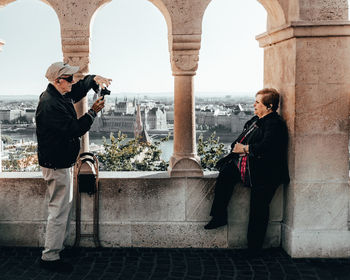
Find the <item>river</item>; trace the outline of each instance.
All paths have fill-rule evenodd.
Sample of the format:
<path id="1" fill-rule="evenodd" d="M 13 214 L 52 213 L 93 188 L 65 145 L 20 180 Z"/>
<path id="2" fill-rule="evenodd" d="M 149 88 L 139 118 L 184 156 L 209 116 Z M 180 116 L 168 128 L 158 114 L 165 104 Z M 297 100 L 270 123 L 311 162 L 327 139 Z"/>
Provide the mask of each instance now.
<path id="1" fill-rule="evenodd" d="M 2 132 L 3 137 L 4 136 L 8 136 L 12 139 L 18 141 L 32 141 L 36 142 L 36 136 L 35 131 L 18 131 L 16 132 Z M 161 158 L 162 159 L 166 161 L 168 161 L 170 158 L 173 152 L 173 139 L 169 139 L 168 141 L 160 143 L 160 150 L 162 151 Z M 103 144 L 103 140 L 101 135 L 90 133 L 90 144 L 102 145 Z M 107 135 L 103 135 L 107 138 L 107 142 L 109 142 L 109 134 L 105 134 Z M 231 143 L 226 142 L 222 142 L 227 146 Z M 126 140 L 130 140 L 132 138 L 126 138 Z"/>

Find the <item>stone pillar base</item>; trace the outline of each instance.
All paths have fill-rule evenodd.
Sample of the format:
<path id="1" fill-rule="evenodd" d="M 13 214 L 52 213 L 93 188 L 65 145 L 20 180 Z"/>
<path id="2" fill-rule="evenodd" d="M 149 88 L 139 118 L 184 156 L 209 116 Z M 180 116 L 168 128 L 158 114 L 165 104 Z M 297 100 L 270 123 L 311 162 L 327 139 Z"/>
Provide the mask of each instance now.
<path id="1" fill-rule="evenodd" d="M 310 257 L 317 258 L 342 258 L 350 256 L 350 232 L 347 230 L 311 230 L 293 229 L 284 224 L 282 227 L 282 246 L 289 255 L 294 258 L 306 258 Z"/>
<path id="2" fill-rule="evenodd" d="M 170 160 L 170 164 L 168 170 L 169 175 L 172 177 L 201 177 L 203 176 L 203 172 L 199 161 L 196 157 L 183 157 L 179 158 L 175 156 L 172 156 Z"/>

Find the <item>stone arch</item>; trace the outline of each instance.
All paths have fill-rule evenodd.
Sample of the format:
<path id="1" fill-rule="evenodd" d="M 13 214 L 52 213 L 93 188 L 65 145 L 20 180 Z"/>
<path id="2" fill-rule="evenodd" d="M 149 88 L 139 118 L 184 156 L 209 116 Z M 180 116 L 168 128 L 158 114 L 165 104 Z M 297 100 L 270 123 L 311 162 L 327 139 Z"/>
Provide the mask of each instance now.
<path id="1" fill-rule="evenodd" d="M 281 5 L 281 1 L 279 0 L 256 0 L 260 3 L 261 3 L 266 10 L 268 15 L 267 22 L 267 30 L 271 30 L 272 29 L 280 26 L 286 23 L 287 21 L 287 17 L 285 13 L 284 7 Z"/>
<path id="2" fill-rule="evenodd" d="M 37 90 L 46 86 L 46 80 L 42 72 L 47 67 L 50 62 L 56 61 L 61 59 L 62 53 L 60 49 L 59 36 L 60 29 L 58 17 L 54 10 L 47 2 L 34 0 L 30 1 L 0 0 L 1 22 L 4 25 L 0 35 L 3 40 L 4 50 L 0 64 L 7 65 L 6 69 L 1 69 L 1 74 L 5 80 L 2 89 L 6 92 L 8 90 L 16 94 L 37 94 Z M 24 76 L 31 81 L 25 89 L 17 86 L 14 81 L 20 80 Z M 33 68 L 33 70 L 27 73 L 25 68 L 17 69 L 13 59 L 20 61 Z M 24 51 L 23 47 L 30 50 L 30 55 Z M 40 41 L 42 37 L 46 39 L 42 42 Z M 43 21 L 48 24 L 43 25 Z M 36 58 L 40 56 L 40 61 Z M 20 17 L 20 22 L 17 21 Z"/>
<path id="3" fill-rule="evenodd" d="M 16 0 L 0 0 L 0 8 L 2 8 L 13 2 L 18 1 Z M 57 12 L 54 7 L 49 1 L 50 0 L 38 0 L 46 4 L 55 10 L 57 16 Z"/>
<path id="4" fill-rule="evenodd" d="M 172 34 L 172 22 L 171 17 L 169 11 L 166 6 L 162 0 L 147 0 L 150 1 L 152 3 L 160 10 L 164 17 L 166 21 L 168 29 L 168 34 Z"/>
<path id="5" fill-rule="evenodd" d="M 98 4 L 93 11 L 93 12 L 89 20 L 89 28 L 91 32 L 91 26 L 92 28 L 93 23 L 98 11 L 100 10 L 106 5 L 112 1 L 113 0 L 101 0 Z"/>

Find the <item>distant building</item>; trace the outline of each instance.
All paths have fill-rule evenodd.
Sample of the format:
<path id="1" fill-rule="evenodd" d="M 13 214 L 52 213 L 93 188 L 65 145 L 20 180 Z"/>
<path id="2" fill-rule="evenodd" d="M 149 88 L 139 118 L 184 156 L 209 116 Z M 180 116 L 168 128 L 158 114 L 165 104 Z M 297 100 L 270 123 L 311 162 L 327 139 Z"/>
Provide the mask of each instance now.
<path id="1" fill-rule="evenodd" d="M 237 133 L 241 131 L 244 125 L 249 119 L 253 117 L 253 112 L 251 111 L 242 111 L 240 112 L 236 112 L 232 115 L 231 122 L 231 132 L 233 133 Z"/>
<path id="2" fill-rule="evenodd" d="M 174 106 L 167 106 L 165 110 L 166 112 L 166 116 L 167 124 L 174 125 Z"/>
<path id="3" fill-rule="evenodd" d="M 25 109 L 24 116 L 25 117 L 27 121 L 31 123 L 34 122 L 35 116 L 35 114 L 36 110 L 34 109 Z"/>
<path id="4" fill-rule="evenodd" d="M 161 108 L 154 107 L 148 111 L 147 118 L 146 120 L 150 129 L 157 130 L 166 130 L 167 128 L 167 126 L 166 113 L 164 108 L 161 109 Z"/>
<path id="5" fill-rule="evenodd" d="M 4 109 L 0 109 L 0 121 L 3 122 L 9 122 L 19 118 L 22 114 L 22 111 L 17 109 L 16 110 Z"/>
<path id="6" fill-rule="evenodd" d="M 95 132 L 114 132 L 119 131 L 130 134 L 135 132 L 135 121 L 137 121 L 137 116 L 139 115 L 140 120 L 137 123 L 141 123 L 144 130 L 167 130 L 167 123 L 166 114 L 164 106 L 155 103 L 150 101 L 143 102 L 139 105 L 135 99 L 131 102 L 125 98 L 123 101 L 119 101 L 116 99 L 115 103 L 115 107 L 114 111 L 105 112 L 96 118 L 96 119 L 92 126 L 90 131 Z M 139 108 L 139 112 L 138 114 L 137 113 L 137 108 Z"/>
<path id="7" fill-rule="evenodd" d="M 216 122 L 216 118 L 214 114 L 214 110 L 212 109 L 203 109 L 205 110 L 199 109 L 197 108 L 195 112 L 196 118 L 196 124 L 197 126 L 201 126 L 205 125 L 209 127 L 214 127 L 217 125 Z"/>
<path id="8" fill-rule="evenodd" d="M 119 103 L 116 97 L 115 102 L 115 113 L 120 114 L 134 114 L 136 109 L 136 101 L 134 98 L 133 102 L 127 100 L 127 98 L 126 97 L 123 101 L 119 101 Z"/>

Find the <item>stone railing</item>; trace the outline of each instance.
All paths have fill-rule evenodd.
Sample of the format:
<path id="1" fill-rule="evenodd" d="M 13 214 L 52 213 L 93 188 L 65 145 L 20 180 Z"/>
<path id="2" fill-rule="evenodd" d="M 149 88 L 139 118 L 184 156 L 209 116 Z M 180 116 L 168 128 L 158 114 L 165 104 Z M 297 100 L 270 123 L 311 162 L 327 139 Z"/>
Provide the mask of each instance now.
<path id="1" fill-rule="evenodd" d="M 205 173 L 204 177 L 192 178 L 170 178 L 167 172 L 100 172 L 100 219 L 99 230 L 102 247 L 206 247 L 234 248 L 246 247 L 246 233 L 249 210 L 249 190 L 240 186 L 236 187 L 229 208 L 229 225 L 216 230 L 207 231 L 202 228 L 210 218 L 209 213 L 213 195 L 213 187 L 217 172 Z M 46 187 L 40 173 L 0 173 L 0 246 L 43 246 L 47 213 Z M 271 205 L 271 216 L 265 246 L 280 246 L 283 203 L 283 189 L 280 187 Z M 92 231 L 92 212 L 93 200 L 88 195 L 82 194 L 82 231 Z M 92 239 L 81 239 L 81 246 L 93 246 Z M 75 222 L 73 219 L 70 243 L 73 244 L 75 235 Z"/>

